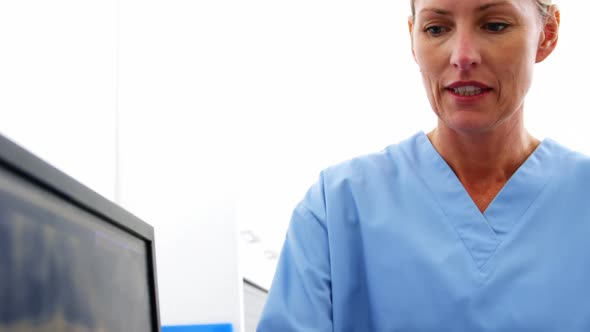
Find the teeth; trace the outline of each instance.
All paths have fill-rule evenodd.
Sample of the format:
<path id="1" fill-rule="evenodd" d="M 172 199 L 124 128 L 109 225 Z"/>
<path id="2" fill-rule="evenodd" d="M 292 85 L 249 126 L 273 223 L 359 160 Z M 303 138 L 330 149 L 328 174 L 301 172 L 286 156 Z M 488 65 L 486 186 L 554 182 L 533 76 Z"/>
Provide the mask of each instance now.
<path id="1" fill-rule="evenodd" d="M 475 95 L 480 94 L 482 93 L 482 89 L 478 87 L 472 86 L 460 86 L 462 87 L 455 88 L 453 89 L 455 93 L 456 93 L 462 96 L 471 96 Z"/>

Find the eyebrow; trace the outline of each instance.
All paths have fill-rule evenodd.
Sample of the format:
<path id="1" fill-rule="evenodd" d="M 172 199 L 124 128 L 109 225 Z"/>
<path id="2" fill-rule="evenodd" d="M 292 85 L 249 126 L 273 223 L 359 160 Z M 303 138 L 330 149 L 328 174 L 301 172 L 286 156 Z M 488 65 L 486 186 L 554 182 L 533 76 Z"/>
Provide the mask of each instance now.
<path id="1" fill-rule="evenodd" d="M 499 1 L 486 4 L 480 6 L 475 10 L 478 12 L 482 12 L 494 7 L 500 6 L 511 5 L 509 1 Z M 421 10 L 419 14 L 421 14 L 424 12 L 433 12 L 439 15 L 449 16 L 451 15 L 451 11 L 446 10 L 437 8 L 425 8 Z"/>

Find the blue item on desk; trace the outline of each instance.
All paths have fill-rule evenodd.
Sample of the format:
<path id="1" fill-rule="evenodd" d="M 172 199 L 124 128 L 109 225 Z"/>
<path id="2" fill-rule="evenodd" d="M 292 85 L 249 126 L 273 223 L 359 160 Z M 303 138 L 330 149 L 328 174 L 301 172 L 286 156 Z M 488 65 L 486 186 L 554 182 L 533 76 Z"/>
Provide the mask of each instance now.
<path id="1" fill-rule="evenodd" d="M 163 326 L 161 330 L 163 332 L 233 332 L 232 324 L 215 324 L 211 325 L 194 325 L 172 326 Z"/>

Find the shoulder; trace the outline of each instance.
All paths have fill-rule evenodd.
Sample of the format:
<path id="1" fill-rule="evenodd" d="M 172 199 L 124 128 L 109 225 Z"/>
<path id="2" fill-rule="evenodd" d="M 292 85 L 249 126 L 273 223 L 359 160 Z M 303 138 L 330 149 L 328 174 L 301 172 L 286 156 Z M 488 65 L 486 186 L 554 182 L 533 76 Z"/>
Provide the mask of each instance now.
<path id="1" fill-rule="evenodd" d="M 418 133 L 400 142 L 389 145 L 379 151 L 363 155 L 358 156 L 331 166 L 321 172 L 325 185 L 340 185 L 344 183 L 366 183 L 374 180 L 379 181 L 385 176 L 391 179 L 396 177 L 400 170 L 405 167 L 407 160 L 405 151 L 406 151 L 419 140 L 423 133 Z"/>
<path id="2" fill-rule="evenodd" d="M 544 139 L 542 146 L 544 150 L 543 152 L 547 157 L 547 159 L 552 161 L 560 172 L 566 172 L 569 174 L 575 175 L 590 174 L 590 156 L 578 151 L 569 148 L 562 145 L 556 141 L 551 139 Z"/>
<path id="3" fill-rule="evenodd" d="M 407 161 L 405 157 L 404 147 L 411 144 L 416 135 L 401 142 L 386 146 L 382 150 L 367 154 L 358 156 L 331 166 L 325 169 L 321 173 L 321 178 L 325 189 L 329 192 L 340 192 L 344 190 L 360 189 L 382 184 L 386 181 L 390 183 L 400 176 L 400 173 L 406 166 Z"/>
<path id="4" fill-rule="evenodd" d="M 564 186 L 573 188 L 584 187 L 590 182 L 590 156 L 564 146 L 557 142 L 551 139 L 545 139 L 540 147 L 542 150 L 537 161 L 541 164 L 540 169 L 545 169 L 547 176 L 553 178 L 553 183 L 560 187 Z"/>
<path id="5" fill-rule="evenodd" d="M 325 185 L 336 185 L 344 183 L 367 181 L 372 177 L 385 173 L 395 172 L 396 168 L 395 161 L 399 149 L 397 144 L 393 144 L 377 152 L 359 156 L 336 164 L 324 169 L 321 173 Z"/>
<path id="6" fill-rule="evenodd" d="M 355 157 L 330 166 L 321 171 L 319 179 L 309 190 L 305 198 L 300 204 L 312 211 L 326 211 L 329 207 L 336 208 L 340 206 L 356 205 L 361 201 L 374 200 L 384 195 L 406 174 L 411 163 L 407 157 L 406 148 L 414 143 L 421 134 L 419 133 L 403 141 L 387 146 L 379 151 Z"/>

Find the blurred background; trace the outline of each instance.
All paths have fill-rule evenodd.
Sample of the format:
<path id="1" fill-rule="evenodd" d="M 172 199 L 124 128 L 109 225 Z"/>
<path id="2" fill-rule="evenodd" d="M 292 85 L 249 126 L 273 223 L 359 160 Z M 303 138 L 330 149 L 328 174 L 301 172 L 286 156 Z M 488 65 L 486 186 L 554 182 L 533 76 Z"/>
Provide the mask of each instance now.
<path id="1" fill-rule="evenodd" d="M 24 0 L 0 2 L 0 133 L 9 138 L 155 227 L 161 317 L 164 325 L 229 322 L 238 331 L 251 331 L 271 282 L 292 210 L 323 168 L 358 155 L 378 151 L 421 130 L 429 131 L 436 123 L 425 95 L 418 68 L 412 60 L 407 25 L 409 1 L 313 1 L 101 0 Z M 562 24 L 558 48 L 545 62 L 538 64 L 525 109 L 528 128 L 539 138 L 550 137 L 571 148 L 590 154 L 589 108 L 585 81 L 590 77 L 585 24 L 590 2 L 561 0 Z"/>

